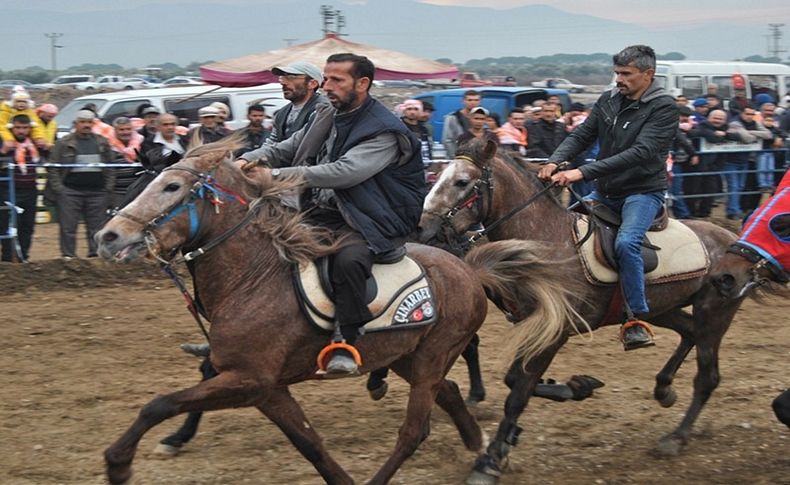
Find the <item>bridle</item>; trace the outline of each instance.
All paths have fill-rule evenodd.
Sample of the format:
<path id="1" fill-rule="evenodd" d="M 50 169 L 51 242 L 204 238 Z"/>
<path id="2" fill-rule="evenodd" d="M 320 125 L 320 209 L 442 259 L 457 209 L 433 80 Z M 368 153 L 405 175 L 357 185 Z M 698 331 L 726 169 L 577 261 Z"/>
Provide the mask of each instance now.
<path id="1" fill-rule="evenodd" d="M 790 280 L 789 274 L 776 266 L 767 259 L 751 248 L 735 243 L 728 248 L 727 252 L 740 256 L 753 264 L 749 269 L 751 277 L 735 298 L 742 298 L 750 289 L 768 284 L 773 280 L 782 284 L 787 284 Z M 771 278 L 763 276 L 759 272 L 763 269 L 767 270 Z"/>
<path id="2" fill-rule="evenodd" d="M 156 250 L 157 242 L 155 231 L 162 225 L 172 220 L 184 212 L 188 213 L 190 224 L 188 240 L 180 247 L 192 247 L 201 233 L 202 223 L 212 205 L 216 214 L 220 213 L 220 207 L 228 201 L 235 201 L 242 205 L 248 205 L 247 201 L 240 195 L 218 183 L 214 178 L 212 173 L 201 172 L 187 167 L 172 166 L 165 168 L 162 172 L 179 170 L 189 173 L 197 178 L 186 196 L 167 210 L 154 217 L 149 222 L 127 213 L 122 210 L 114 211 L 112 215 L 128 219 L 141 225 L 145 241 L 150 253 L 162 263 L 169 266 L 175 263 L 191 261 L 217 246 L 229 238 L 250 221 L 255 215 L 260 204 L 253 203 L 249 205 L 249 209 L 242 220 L 231 228 L 197 249 L 188 252 L 176 260 L 170 259 L 179 248 L 174 248 L 168 258 L 162 258 Z M 202 205 L 202 210 L 199 216 L 197 206 L 200 201 L 209 202 Z"/>
<path id="3" fill-rule="evenodd" d="M 462 209 L 469 209 L 474 206 L 480 215 L 479 222 L 484 222 L 489 218 L 492 205 L 494 185 L 493 178 L 493 171 L 487 163 L 482 169 L 482 175 L 475 183 L 470 191 L 470 195 L 443 214 L 432 211 L 425 211 L 426 213 L 440 217 L 441 221 L 440 228 L 453 230 L 452 220 Z M 546 185 L 520 205 L 513 208 L 504 215 L 489 224 L 481 231 L 477 232 L 461 244 L 466 248 L 474 244 L 494 230 L 499 226 L 527 207 L 553 188 L 556 184 L 552 183 Z M 468 161 L 476 165 L 472 158 L 462 155 L 455 159 Z M 488 203 L 483 203 L 484 198 Z"/>

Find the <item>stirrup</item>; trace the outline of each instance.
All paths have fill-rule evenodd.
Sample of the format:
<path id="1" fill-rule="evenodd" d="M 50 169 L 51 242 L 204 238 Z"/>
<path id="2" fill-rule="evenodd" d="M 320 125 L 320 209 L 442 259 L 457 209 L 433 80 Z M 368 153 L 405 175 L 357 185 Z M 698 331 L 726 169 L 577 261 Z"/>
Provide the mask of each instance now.
<path id="1" fill-rule="evenodd" d="M 318 369 L 317 374 L 322 375 L 326 374 L 326 367 L 334 351 L 343 349 L 350 353 L 358 367 L 362 367 L 362 361 L 360 353 L 355 347 L 344 342 L 332 342 L 325 346 L 319 353 L 317 357 L 317 363 Z"/>
<path id="2" fill-rule="evenodd" d="M 625 332 L 630 328 L 636 326 L 642 327 L 652 338 L 656 336 L 649 323 L 632 317 L 628 319 L 625 323 L 621 325 L 619 336 L 621 343 L 624 339 Z"/>

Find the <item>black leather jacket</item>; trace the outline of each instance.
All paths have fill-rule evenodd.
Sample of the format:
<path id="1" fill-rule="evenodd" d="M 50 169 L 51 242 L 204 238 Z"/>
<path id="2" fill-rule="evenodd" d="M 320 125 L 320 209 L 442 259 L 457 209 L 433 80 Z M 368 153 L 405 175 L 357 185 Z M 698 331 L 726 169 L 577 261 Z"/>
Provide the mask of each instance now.
<path id="1" fill-rule="evenodd" d="M 598 139 L 600 143 L 600 150 L 597 161 L 580 167 L 585 180 L 596 180 L 598 192 L 606 196 L 621 197 L 634 194 L 667 190 L 666 159 L 678 127 L 678 109 L 672 97 L 654 81 L 638 102 L 622 104 L 623 97 L 616 88 L 600 97 L 586 121 L 573 131 L 550 157 L 548 161 L 556 163 L 574 159 Z"/>

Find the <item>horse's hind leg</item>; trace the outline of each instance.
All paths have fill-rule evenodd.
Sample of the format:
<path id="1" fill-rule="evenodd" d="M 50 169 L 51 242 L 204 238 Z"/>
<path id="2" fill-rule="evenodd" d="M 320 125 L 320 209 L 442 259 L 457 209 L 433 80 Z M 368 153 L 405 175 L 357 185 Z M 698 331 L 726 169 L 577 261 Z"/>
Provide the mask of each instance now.
<path id="1" fill-rule="evenodd" d="M 695 338 L 697 350 L 697 361 L 698 371 L 694 379 L 694 391 L 692 401 L 683 419 L 678 427 L 660 440 L 658 447 L 659 452 L 666 455 L 677 455 L 687 443 L 693 425 L 707 401 L 719 383 L 718 355 L 721 341 L 728 328 L 741 302 L 721 302 L 714 310 L 711 306 L 698 310 L 695 306 L 694 313 L 694 318 L 696 325 Z"/>
<path id="2" fill-rule="evenodd" d="M 476 460 L 472 474 L 468 478 L 466 483 L 474 485 L 492 485 L 496 483 L 502 472 L 511 448 L 515 446 L 521 430 L 517 423 L 520 416 L 526 407 L 540 378 L 547 369 L 557 352 L 568 339 L 568 335 L 564 335 L 556 343 L 529 361 L 525 370 L 521 359 L 516 360 L 511 366 L 506 377 L 506 383 L 511 389 L 505 401 L 505 416 L 500 422 L 498 429 L 493 441 L 489 444 L 484 454 Z"/>
<path id="3" fill-rule="evenodd" d="M 353 484 L 353 480 L 331 457 L 323 445 L 321 438 L 309 422 L 298 402 L 292 397 L 288 389 L 277 387 L 267 392 L 267 398 L 265 402 L 257 406 L 260 411 L 279 427 L 291 442 L 298 450 L 317 470 L 327 484 Z"/>
<path id="4" fill-rule="evenodd" d="M 468 396 L 466 400 L 467 405 L 474 406 L 485 400 L 485 390 L 482 379 L 479 358 L 479 353 L 478 348 L 480 340 L 478 334 L 475 334 L 472 339 L 462 353 L 462 355 L 466 362 L 469 376 L 470 388 Z"/>
<path id="5" fill-rule="evenodd" d="M 654 389 L 654 398 L 664 407 L 671 407 L 676 402 L 676 394 L 672 386 L 674 377 L 690 351 L 694 347 L 693 330 L 693 317 L 684 311 L 677 309 L 652 318 L 650 323 L 674 330 L 680 334 L 681 340 L 678 346 L 668 361 L 656 376 L 656 385 Z"/>
<path id="6" fill-rule="evenodd" d="M 178 454 L 183 445 L 189 442 L 195 435 L 197 431 L 199 423 L 202 417 L 202 412 L 197 411 L 195 412 L 190 412 L 181 427 L 174 433 L 162 439 L 154 452 L 164 456 L 174 456 Z M 210 359 L 206 357 L 201 364 L 199 369 L 202 375 L 201 382 L 217 376 L 218 374 L 211 364 Z"/>
<path id="7" fill-rule="evenodd" d="M 131 466 L 139 441 L 149 429 L 167 419 L 184 412 L 213 410 L 250 405 L 259 398 L 259 389 L 251 385 L 249 380 L 243 382 L 235 373 L 230 372 L 221 374 L 215 378 L 202 382 L 191 388 L 155 398 L 142 408 L 137 418 L 127 431 L 104 452 L 107 469 L 108 480 L 112 484 L 126 483 L 132 475 Z"/>
<path id="8" fill-rule="evenodd" d="M 445 379 L 439 389 L 436 399 L 436 403 L 450 416 L 459 432 L 464 443 L 467 449 L 474 451 L 481 451 L 482 444 L 482 432 L 475 418 L 469 411 L 463 400 L 459 388 L 455 382 Z"/>

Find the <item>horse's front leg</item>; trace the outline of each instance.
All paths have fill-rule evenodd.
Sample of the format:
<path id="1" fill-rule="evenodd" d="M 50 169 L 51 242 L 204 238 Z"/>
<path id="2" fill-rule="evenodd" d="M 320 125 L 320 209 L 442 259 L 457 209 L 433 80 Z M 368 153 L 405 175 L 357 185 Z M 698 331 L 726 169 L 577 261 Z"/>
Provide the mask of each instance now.
<path id="1" fill-rule="evenodd" d="M 694 346 L 693 329 L 694 322 L 692 316 L 683 310 L 677 309 L 658 316 L 651 318 L 651 323 L 666 328 L 674 330 L 680 334 L 681 340 L 678 346 L 668 361 L 656 376 L 656 385 L 654 389 L 654 397 L 662 407 L 671 407 L 676 402 L 676 394 L 672 386 L 676 373 Z"/>
<path id="2" fill-rule="evenodd" d="M 253 380 L 242 380 L 235 372 L 226 372 L 212 379 L 204 381 L 191 388 L 155 398 L 142 408 L 137 418 L 127 431 L 105 451 L 108 479 L 111 484 L 119 484 L 127 482 L 132 476 L 131 466 L 139 441 L 148 430 L 165 420 L 181 413 L 188 412 L 214 410 L 251 405 L 261 399 L 260 388 L 253 384 Z"/>
<path id="3" fill-rule="evenodd" d="M 327 484 L 354 484 L 352 479 L 329 454 L 323 445 L 321 438 L 309 422 L 298 402 L 292 397 L 287 387 L 283 388 L 278 387 L 267 391 L 267 398 L 265 402 L 257 406 L 260 411 L 281 429 L 291 442 L 298 450 L 317 470 Z"/>
<path id="4" fill-rule="evenodd" d="M 491 485 L 496 484 L 504 469 L 511 448 L 516 445 L 521 429 L 518 425 L 518 419 L 526 407 L 540 378 L 549 366 L 554 356 L 569 338 L 565 334 L 560 340 L 529 361 L 525 369 L 521 359 L 516 360 L 511 366 L 506 377 L 506 384 L 512 389 L 506 399 L 505 408 L 505 415 L 500 424 L 494 439 L 487 448 L 486 452 L 477 459 L 472 472 L 466 481 L 467 485 Z"/>

